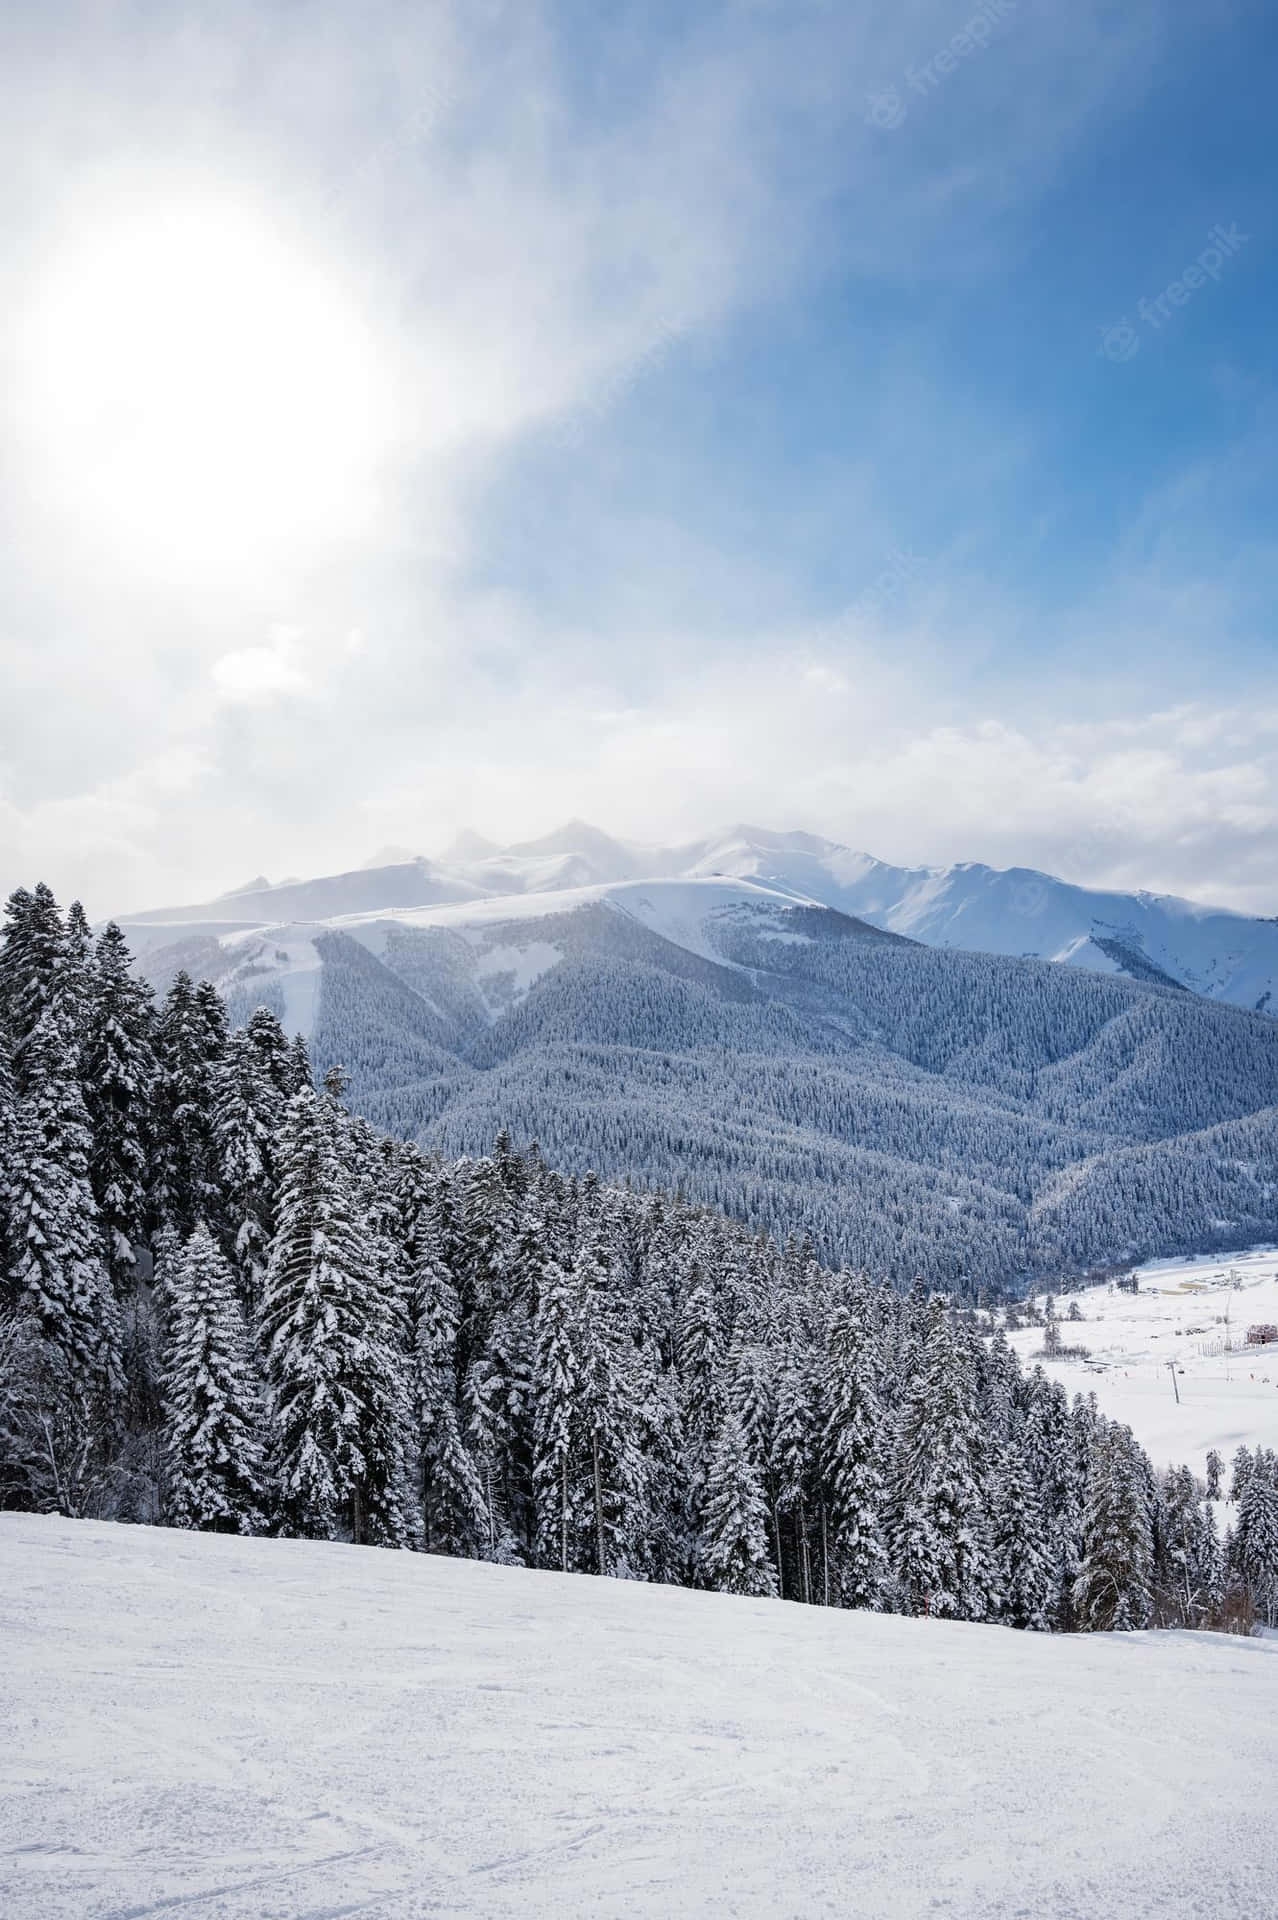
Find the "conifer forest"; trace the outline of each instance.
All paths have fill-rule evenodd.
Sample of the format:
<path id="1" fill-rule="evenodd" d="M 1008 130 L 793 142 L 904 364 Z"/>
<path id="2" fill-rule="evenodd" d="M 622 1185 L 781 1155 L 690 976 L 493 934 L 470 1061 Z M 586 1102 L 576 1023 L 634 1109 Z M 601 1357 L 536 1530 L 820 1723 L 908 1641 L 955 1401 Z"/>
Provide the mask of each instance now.
<path id="1" fill-rule="evenodd" d="M 1263 1447 L 1240 1450 L 1231 1468 L 1155 1470 L 1129 1431 L 1013 1355 L 997 1305 L 823 1265 L 801 1235 L 781 1244 L 673 1193 L 561 1174 L 503 1130 L 485 1155 L 451 1160 L 386 1135 L 346 1109 L 340 1068 L 315 1084 L 307 1051 L 266 1007 L 232 1027 L 216 989 L 179 971 L 161 1001 L 137 976 L 117 926 L 95 933 L 40 885 L 11 895 L 0 957 L 0 1501 L 5 1507 L 216 1531 L 332 1540 L 843 1607 L 986 1621 L 1037 1631 L 1278 1624 L 1278 1457 Z"/>

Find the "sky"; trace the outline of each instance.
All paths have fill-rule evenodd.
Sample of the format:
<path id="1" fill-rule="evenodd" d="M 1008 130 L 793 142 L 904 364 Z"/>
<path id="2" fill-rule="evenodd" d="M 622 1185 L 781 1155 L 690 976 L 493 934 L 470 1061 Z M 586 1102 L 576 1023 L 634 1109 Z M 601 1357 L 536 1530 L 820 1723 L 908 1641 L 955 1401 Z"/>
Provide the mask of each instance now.
<path id="1" fill-rule="evenodd" d="M 0 29 L 0 885 L 46 880 L 97 915 L 205 897 L 255 876 L 341 871 L 388 843 L 434 852 L 466 826 L 506 843 L 578 816 L 645 841 L 689 837 L 738 819 L 823 833 L 893 862 L 1027 864 L 1100 886 L 1143 886 L 1278 914 L 1278 431 L 1274 384 L 1278 149 L 1271 122 L 1278 19 L 1251 0 L 894 0 L 612 0 L 64 2 L 5 12 Z"/>

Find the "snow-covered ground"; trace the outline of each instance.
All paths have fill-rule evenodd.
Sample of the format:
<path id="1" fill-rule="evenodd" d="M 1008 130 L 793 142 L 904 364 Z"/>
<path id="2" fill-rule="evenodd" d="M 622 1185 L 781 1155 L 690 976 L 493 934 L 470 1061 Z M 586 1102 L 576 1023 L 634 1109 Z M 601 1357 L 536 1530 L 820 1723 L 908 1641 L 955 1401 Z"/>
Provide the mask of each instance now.
<path id="1" fill-rule="evenodd" d="M 409 1920 L 409 1916 L 739 1916 L 983 1920 L 1262 1920 L 1276 1911 L 1278 1840 L 1268 1791 L 1278 1772 L 1278 1643 L 1189 1634 L 1068 1638 L 816 1609 L 317 1544 L 238 1540 L 0 1514 L 0 1911 L 7 1920 L 135 1920 L 173 1912 L 191 1920 Z"/>
<path id="2" fill-rule="evenodd" d="M 1247 1348 L 1246 1333 L 1254 1324 L 1278 1324 L 1278 1249 L 1265 1248 L 1232 1255 L 1190 1258 L 1139 1267 L 1139 1292 L 1134 1296 L 1110 1287 L 1093 1288 L 1057 1300 L 1063 1341 L 1089 1349 L 1088 1361 L 1043 1361 L 1046 1370 L 1074 1393 L 1095 1391 L 1102 1412 L 1129 1425 L 1156 1465 L 1188 1463 L 1201 1473 L 1207 1450 L 1217 1448 L 1227 1460 L 1239 1445 L 1278 1447 L 1278 1347 Z M 1038 1357 L 1044 1344 L 1042 1328 L 1030 1328 L 1009 1336 L 1024 1363 Z M 1066 1319 L 1071 1300 L 1078 1302 L 1083 1324 Z M 1241 1289 L 1233 1287 L 1231 1272 L 1241 1277 Z"/>

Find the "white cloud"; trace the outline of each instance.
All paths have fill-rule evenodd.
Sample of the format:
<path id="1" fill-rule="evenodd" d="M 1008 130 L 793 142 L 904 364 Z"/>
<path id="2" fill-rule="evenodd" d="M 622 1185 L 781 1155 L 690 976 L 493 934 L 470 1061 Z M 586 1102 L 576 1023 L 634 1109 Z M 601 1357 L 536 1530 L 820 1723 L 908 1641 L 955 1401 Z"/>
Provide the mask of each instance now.
<path id="1" fill-rule="evenodd" d="M 603 34 L 583 75 L 543 6 L 318 4 L 299 13 L 231 0 L 217 15 L 83 5 L 28 19 L 11 50 L 12 113 L 0 134 L 0 214 L 12 239 L 0 310 L 16 313 L 53 232 L 145 174 L 245 210 L 253 234 L 279 231 L 299 266 L 274 314 L 267 368 L 233 299 L 226 309 L 241 367 L 290 460 L 244 458 L 244 496 L 218 521 L 237 444 L 208 389 L 193 417 L 222 463 L 191 540 L 182 496 L 140 568 L 8 458 L 0 482 L 17 561 L 0 588 L 9 700 L 0 722 L 0 862 L 15 882 L 43 870 L 63 892 L 91 888 L 95 912 L 212 891 L 254 870 L 315 871 L 358 862 L 380 841 L 435 844 L 469 821 L 503 838 L 582 813 L 637 835 L 692 832 L 733 814 L 830 831 L 891 858 L 1028 860 L 1088 878 L 1166 885 L 1277 909 L 1263 851 L 1275 817 L 1274 731 L 1262 715 L 1196 699 L 1163 713 L 1133 684 L 1034 689 L 1032 670 L 977 676 L 995 649 L 1010 654 L 1027 610 L 972 586 L 953 555 L 933 554 L 907 588 L 822 632 L 799 630 L 806 581 L 777 579 L 766 552 L 719 553 L 695 517 L 625 521 L 608 550 L 573 553 L 593 603 L 589 623 L 557 617 L 509 586 L 490 490 L 538 433 L 592 439 L 613 413 L 782 287 L 799 296 L 832 270 L 901 284 L 987 272 L 1007 234 L 998 214 L 1044 179 L 1130 64 L 1152 10 L 1089 6 L 1017 19 L 932 107 L 889 135 L 864 124 L 864 93 L 937 51 L 956 26 L 948 0 L 891 10 L 868 5 L 691 10 L 674 52 Z M 1115 630 L 1205 632 L 1220 615 L 1221 587 L 1148 566 L 1143 523 L 1089 646 L 1122 660 Z M 935 400 L 914 374 L 884 400 L 881 436 L 865 443 L 847 517 L 871 583 L 889 567 L 896 535 L 879 524 L 878 475 L 899 441 L 921 460 Z M 961 419 L 950 450 L 968 490 L 1025 453 Z M 573 468 L 582 493 L 610 497 L 613 455 L 587 445 Z M 937 156 L 940 115 L 961 116 L 963 168 Z M 192 457 L 170 411 L 141 450 Z M 309 337 L 301 294 L 336 303 Z M 182 352 L 164 332 L 169 400 Z M 238 434 L 253 412 L 227 385 Z"/>
<path id="2" fill-rule="evenodd" d="M 301 662 L 298 636 L 286 631 L 277 635 L 269 646 L 250 647 L 226 653 L 212 663 L 211 675 L 215 688 L 229 701 L 257 702 L 270 699 L 276 695 L 308 692 L 313 684 Z"/>

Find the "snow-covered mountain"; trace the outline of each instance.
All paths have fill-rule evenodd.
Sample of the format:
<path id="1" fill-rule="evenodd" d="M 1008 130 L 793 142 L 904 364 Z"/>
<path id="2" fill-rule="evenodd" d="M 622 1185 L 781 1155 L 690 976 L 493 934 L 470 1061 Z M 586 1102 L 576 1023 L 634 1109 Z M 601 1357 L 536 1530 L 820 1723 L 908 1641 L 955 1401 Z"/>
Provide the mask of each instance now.
<path id="1" fill-rule="evenodd" d="M 311 882 L 249 890 L 194 909 L 140 916 L 124 924 L 144 971 L 163 990 L 179 966 L 218 983 L 236 1021 L 263 1003 L 310 1040 L 317 1065 L 344 1064 L 355 1104 L 380 1126 L 455 1154 L 486 1150 L 499 1126 L 541 1144 L 554 1165 L 673 1186 L 772 1232 L 811 1231 L 825 1257 L 885 1273 L 1004 1283 L 1129 1258 L 1245 1244 L 1278 1232 L 1278 1021 L 1143 978 L 999 955 L 939 950 L 846 910 L 873 864 L 803 836 L 736 835 L 663 854 L 573 830 L 496 853 L 471 841 L 439 862 L 416 860 Z M 661 863 L 676 875 L 634 876 Z"/>
<path id="2" fill-rule="evenodd" d="M 135 938 L 152 945 L 164 927 L 200 928 L 221 936 L 235 929 L 532 895 L 559 894 L 635 881 L 745 879 L 791 901 L 822 905 L 931 946 L 1037 958 L 1170 986 L 1264 1012 L 1278 1008 L 1278 920 L 1252 917 L 1166 895 L 1088 889 L 1027 868 L 997 869 L 970 862 L 939 868 L 900 868 L 820 837 L 739 826 L 685 845 L 665 847 L 618 840 L 575 820 L 548 836 L 503 848 L 464 832 L 438 859 L 396 857 L 345 873 L 273 886 L 260 882 L 201 906 L 129 916 Z"/>

